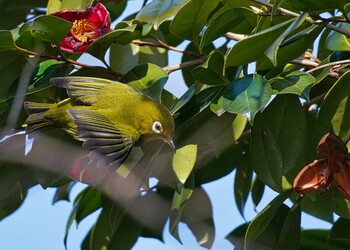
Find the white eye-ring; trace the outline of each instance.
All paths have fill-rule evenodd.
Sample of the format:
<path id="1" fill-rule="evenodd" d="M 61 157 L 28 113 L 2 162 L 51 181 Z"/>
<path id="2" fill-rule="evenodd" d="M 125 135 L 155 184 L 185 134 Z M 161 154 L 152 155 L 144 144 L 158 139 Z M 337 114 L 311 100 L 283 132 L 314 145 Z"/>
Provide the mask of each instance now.
<path id="1" fill-rule="evenodd" d="M 155 121 L 152 126 L 152 130 L 156 133 L 159 134 L 163 132 L 163 129 L 161 123 L 159 121 Z"/>

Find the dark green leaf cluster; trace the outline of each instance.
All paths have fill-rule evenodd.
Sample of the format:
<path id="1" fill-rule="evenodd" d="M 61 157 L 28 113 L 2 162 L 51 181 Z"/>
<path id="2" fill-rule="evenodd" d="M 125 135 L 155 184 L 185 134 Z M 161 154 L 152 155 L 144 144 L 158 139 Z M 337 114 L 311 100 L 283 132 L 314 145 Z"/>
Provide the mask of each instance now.
<path id="1" fill-rule="evenodd" d="M 166 222 L 170 220 L 170 232 L 180 243 L 179 222 L 187 224 L 201 246 L 211 249 L 215 236 L 212 204 L 202 185 L 219 179 L 235 170 L 234 198 L 240 213 L 244 218 L 246 204 L 250 196 L 255 208 L 261 203 L 266 186 L 279 193 L 252 221 L 240 226 L 232 222 L 233 231 L 226 237 L 239 249 L 323 249 L 333 247 L 346 249 L 350 247 L 350 201 L 344 199 L 334 186 L 323 195 L 316 190 L 302 197 L 292 190 L 293 180 L 300 170 L 317 157 L 316 146 L 321 137 L 331 131 L 347 143 L 350 137 L 350 53 L 350 5 L 348 1 L 280 0 L 271 1 L 249 0 L 145 0 L 141 9 L 123 20 L 118 20 L 127 7 L 127 1 L 102 1 L 110 13 L 114 26 L 110 32 L 90 44 L 86 52 L 96 60 L 80 60 L 80 54 L 70 54 L 60 49 L 60 43 L 71 29 L 72 23 L 49 14 L 68 9 L 85 8 L 95 2 L 91 0 L 0 1 L 0 9 L 4 10 L 0 17 L 0 220 L 9 215 L 21 205 L 29 188 L 35 185 L 58 188 L 53 201 L 68 200 L 71 188 L 76 181 L 84 181 L 90 185 L 75 198 L 72 211 L 67 223 L 65 245 L 73 221 L 79 223 L 95 211 L 100 210 L 99 217 L 82 243 L 82 249 L 130 249 L 140 236 L 163 240 L 162 235 Z M 74 179 L 72 173 L 77 165 L 89 166 L 86 152 L 81 149 L 81 143 L 74 140 L 61 130 L 46 131 L 36 137 L 30 150 L 30 143 L 24 132 L 23 124 L 27 116 L 23 108 L 23 100 L 52 104 L 68 97 L 65 91 L 50 84 L 49 79 L 69 75 L 106 78 L 128 84 L 167 107 L 173 115 L 176 127 L 175 142 L 177 149 L 175 154 L 158 142 L 137 147 L 116 173 L 107 168 L 85 169 L 79 173 L 80 179 Z M 302 230 L 300 226 L 302 211 L 334 224 L 331 230 Z M 176 90 L 182 79 L 171 81 L 168 76 L 180 69 L 187 91 L 181 95 Z M 178 65 L 168 65 L 170 52 L 180 54 Z M 154 186 L 148 185 L 149 176 L 158 180 Z M 295 204 L 290 207 L 284 203 L 288 198 Z M 335 223 L 334 214 L 341 216 Z"/>

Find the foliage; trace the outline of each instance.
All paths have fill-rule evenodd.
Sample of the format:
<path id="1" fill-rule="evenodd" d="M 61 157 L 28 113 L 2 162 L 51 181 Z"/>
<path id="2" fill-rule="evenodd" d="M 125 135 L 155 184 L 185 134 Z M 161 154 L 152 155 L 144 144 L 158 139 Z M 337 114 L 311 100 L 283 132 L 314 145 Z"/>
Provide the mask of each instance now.
<path id="1" fill-rule="evenodd" d="M 0 155 L 0 220 L 10 215 L 21 205 L 29 188 L 35 185 L 58 188 L 54 201 L 67 200 L 73 183 L 84 180 L 90 185 L 76 197 L 67 223 L 65 244 L 73 221 L 79 223 L 96 210 L 101 210 L 99 217 L 82 243 L 82 249 L 130 249 L 140 236 L 161 239 L 166 221 L 170 220 L 170 232 L 180 243 L 179 222 L 186 223 L 202 247 L 211 248 L 215 235 L 211 202 L 202 185 L 227 175 L 235 169 L 234 199 L 242 216 L 250 194 L 255 207 L 260 204 L 266 186 L 279 193 L 252 221 L 242 225 L 232 224 L 233 231 L 226 237 L 239 249 L 322 249 L 332 247 L 350 248 L 350 203 L 333 186 L 321 196 L 317 190 L 300 198 L 292 188 L 292 184 L 299 171 L 317 157 L 316 146 L 321 137 L 331 131 L 347 143 L 350 135 L 349 101 L 350 93 L 349 52 L 350 26 L 348 1 L 280 0 L 271 1 L 249 0 L 161 0 L 145 1 L 142 9 L 123 20 L 118 19 L 127 7 L 127 1 L 103 1 L 115 24 L 111 31 L 91 43 L 85 52 L 101 62 L 101 66 L 80 62 L 80 54 L 70 54 L 60 49 L 60 43 L 70 31 L 72 23 L 49 14 L 72 8 L 83 9 L 92 4 L 93 0 L 31 1 L 1 1 L 0 30 L 0 124 L 1 128 Z M 106 78 L 130 85 L 163 104 L 171 111 L 176 125 L 175 154 L 161 143 L 146 144 L 133 150 L 127 161 L 114 173 L 107 168 L 87 169 L 74 176 L 74 166 L 84 165 L 87 153 L 81 149 L 81 143 L 74 140 L 60 130 L 47 131 L 35 137 L 33 147 L 29 152 L 22 126 L 27 116 L 22 105 L 24 100 L 53 103 L 67 98 L 65 91 L 50 84 L 49 78 L 69 75 Z M 302 211 L 334 224 L 331 230 L 304 230 L 300 228 Z M 170 86 L 171 92 L 164 89 L 168 76 L 179 69 L 189 90 L 177 97 L 176 86 Z M 168 65 L 168 51 L 175 51 L 182 57 L 180 65 Z M 158 178 L 156 186 L 148 187 L 149 176 Z M 285 204 L 287 198 L 295 202 L 291 208 Z M 334 214 L 341 216 L 334 223 Z M 186 49 L 178 45 L 185 41 Z"/>

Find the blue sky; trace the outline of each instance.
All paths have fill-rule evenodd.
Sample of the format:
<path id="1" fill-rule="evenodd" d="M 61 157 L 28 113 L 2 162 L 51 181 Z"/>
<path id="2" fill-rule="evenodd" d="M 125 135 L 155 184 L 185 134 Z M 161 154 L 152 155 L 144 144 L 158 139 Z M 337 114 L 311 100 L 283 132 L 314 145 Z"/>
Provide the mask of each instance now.
<path id="1" fill-rule="evenodd" d="M 30 190 L 27 198 L 21 208 L 12 215 L 0 222 L 0 249 L 15 250 L 22 249 L 49 250 L 60 250 L 64 249 L 63 240 L 67 218 L 72 208 L 72 204 L 64 201 L 58 202 L 53 206 L 51 205 L 53 196 L 55 190 L 51 189 L 43 190 L 39 185 Z M 203 185 L 210 197 L 213 206 L 214 218 L 216 229 L 216 236 L 213 249 L 232 249 L 232 245 L 223 238 L 235 227 L 245 222 L 240 215 L 236 208 L 234 201 L 233 188 L 234 173 L 231 174 L 215 182 Z M 194 250 L 203 248 L 199 247 L 194 237 L 185 225 L 180 225 L 180 236 L 184 244 L 182 245 L 171 236 L 166 228 L 164 234 L 165 244 L 157 240 L 151 239 L 140 238 L 133 249 L 138 250 L 150 249 L 161 250 L 181 250 L 189 249 Z M 82 240 L 97 217 L 98 211 L 79 224 L 78 231 L 73 224 L 69 235 L 68 242 L 69 249 L 79 249 Z M 179 96 L 186 90 L 185 85 L 182 83 L 181 72 L 172 73 L 166 87 Z M 303 215 L 302 224 L 304 228 L 330 228 L 330 224 L 307 215 Z M 143 1 L 129 1 L 128 11 L 124 13 L 122 18 L 140 9 L 140 7 Z M 274 198 L 275 194 L 271 191 L 267 191 L 262 202 L 257 209 L 261 209 L 270 201 Z M 180 54 L 171 51 L 169 58 L 169 65 L 177 64 L 180 60 Z M 246 209 L 246 219 L 252 219 L 256 214 L 253 209 L 252 203 L 248 202 Z M 74 187 L 71 196 L 73 201 L 76 195 L 84 186 L 82 183 Z M 82 60 L 91 62 L 91 60 L 86 58 Z"/>

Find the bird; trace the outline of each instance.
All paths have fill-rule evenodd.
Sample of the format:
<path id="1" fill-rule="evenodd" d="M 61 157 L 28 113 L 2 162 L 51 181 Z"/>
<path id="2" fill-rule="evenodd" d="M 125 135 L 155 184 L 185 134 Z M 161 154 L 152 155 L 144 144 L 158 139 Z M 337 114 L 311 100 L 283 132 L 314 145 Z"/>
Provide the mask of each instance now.
<path id="1" fill-rule="evenodd" d="M 101 78 L 68 76 L 51 78 L 50 81 L 54 86 L 67 89 L 68 98 L 56 103 L 37 103 L 29 101 L 24 101 L 24 108 L 29 116 L 24 123 L 26 134 L 33 138 L 36 132 L 54 128 L 62 128 L 75 139 L 83 142 L 82 147 L 90 151 L 89 157 L 92 161 L 96 161 L 98 165 L 118 167 L 126 160 L 133 146 L 137 146 L 158 139 L 165 141 L 175 151 L 175 146 L 173 141 L 175 128 L 173 117 L 167 108 L 153 99 L 145 95 L 138 90 L 124 83 Z"/>

